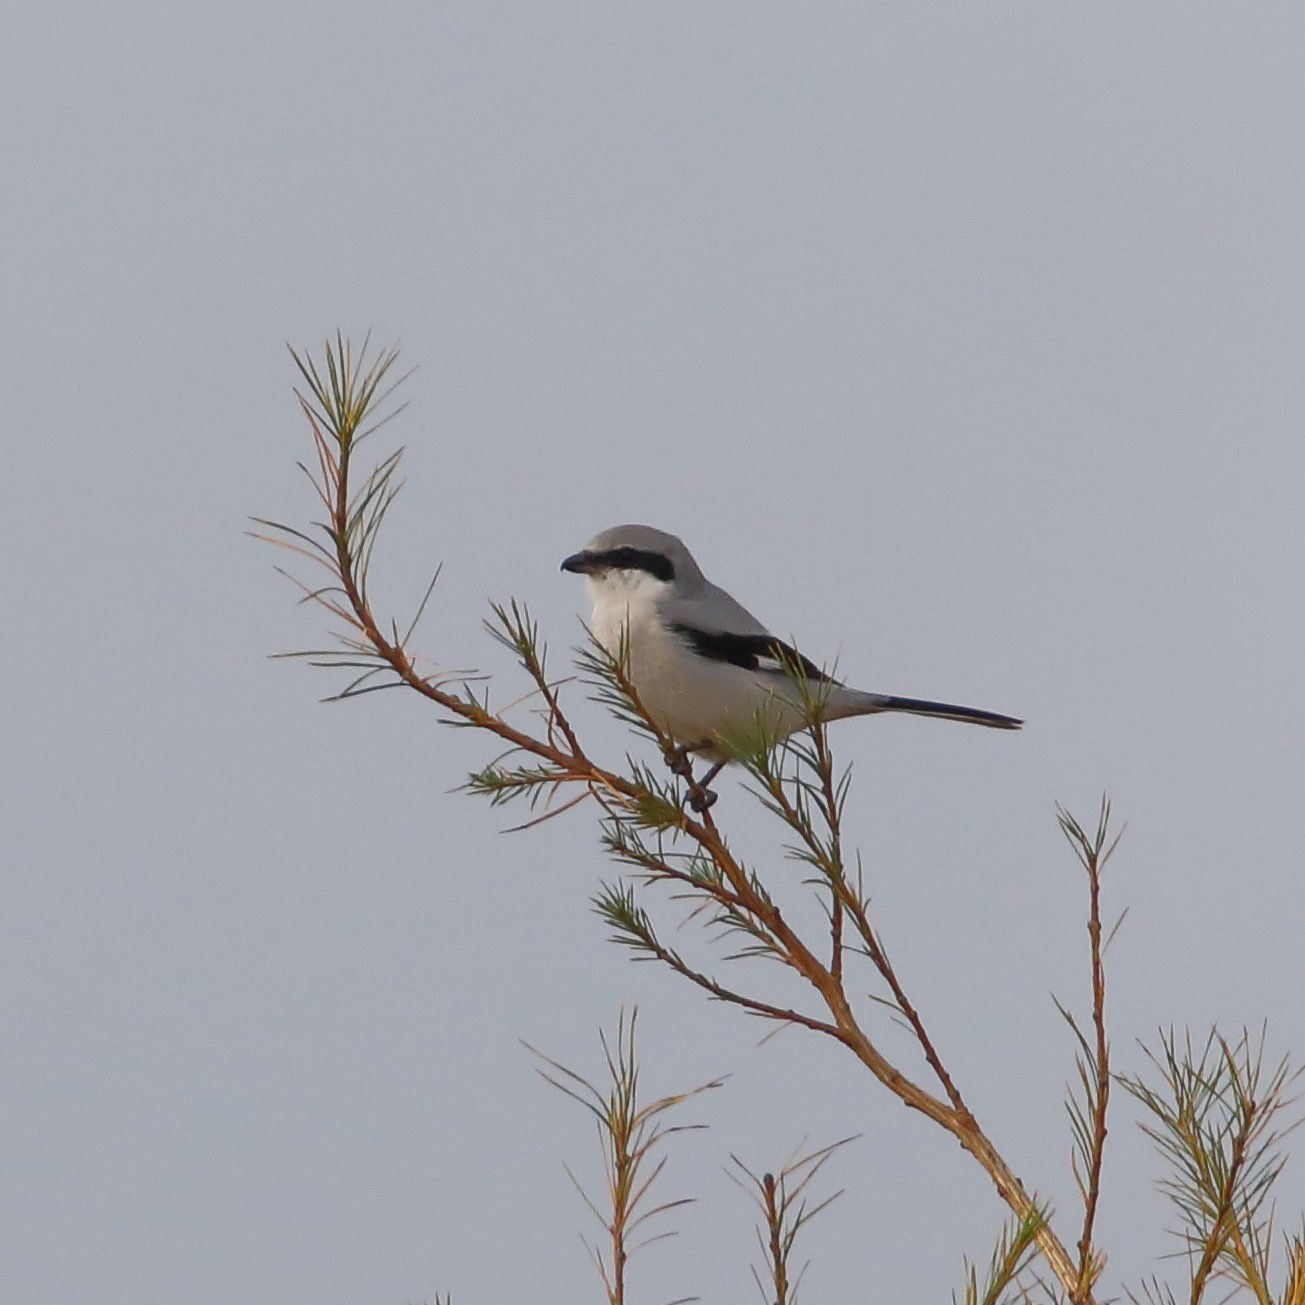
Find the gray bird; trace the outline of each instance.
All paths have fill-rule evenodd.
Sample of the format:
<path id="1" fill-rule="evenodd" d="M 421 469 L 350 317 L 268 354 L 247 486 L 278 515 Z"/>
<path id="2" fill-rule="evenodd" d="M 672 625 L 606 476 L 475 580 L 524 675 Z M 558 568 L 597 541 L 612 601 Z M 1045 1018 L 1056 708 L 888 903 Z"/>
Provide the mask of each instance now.
<path id="1" fill-rule="evenodd" d="M 900 712 L 1018 730 L 1023 721 L 984 710 L 852 689 L 824 674 L 817 666 L 774 635 L 728 593 L 706 579 L 681 539 L 646 525 L 629 524 L 606 529 L 561 564 L 563 570 L 585 575 L 593 607 L 591 632 L 608 652 L 617 657 L 624 643 L 628 675 L 649 715 L 687 752 L 699 753 L 715 763 L 700 785 L 704 787 L 730 758 L 720 740 L 748 730 L 760 716 L 781 737 L 803 727 L 806 715 L 792 669 L 800 666 L 828 720 L 886 712 Z"/>

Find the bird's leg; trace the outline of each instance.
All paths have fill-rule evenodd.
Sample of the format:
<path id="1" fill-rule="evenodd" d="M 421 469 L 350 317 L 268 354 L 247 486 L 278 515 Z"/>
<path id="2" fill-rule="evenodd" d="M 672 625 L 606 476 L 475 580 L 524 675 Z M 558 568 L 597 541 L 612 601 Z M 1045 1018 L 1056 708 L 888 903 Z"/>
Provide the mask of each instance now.
<path id="1" fill-rule="evenodd" d="M 682 745 L 665 751 L 665 759 L 671 772 L 685 781 L 688 788 L 687 802 L 690 808 L 700 814 L 704 813 L 715 803 L 718 795 L 710 790 L 708 786 L 726 763 L 719 762 L 709 768 L 702 780 L 694 779 L 690 750 L 687 746 Z"/>

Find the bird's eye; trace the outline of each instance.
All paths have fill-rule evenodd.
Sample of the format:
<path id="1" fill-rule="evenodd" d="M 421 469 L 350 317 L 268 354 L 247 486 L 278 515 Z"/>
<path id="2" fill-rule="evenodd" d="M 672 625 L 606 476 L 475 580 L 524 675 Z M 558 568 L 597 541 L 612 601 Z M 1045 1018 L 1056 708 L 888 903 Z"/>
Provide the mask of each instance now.
<path id="1" fill-rule="evenodd" d="M 626 545 L 607 550 L 598 556 L 598 560 L 608 569 L 617 570 L 643 571 L 666 583 L 674 579 L 674 568 L 669 558 L 663 554 Z"/>

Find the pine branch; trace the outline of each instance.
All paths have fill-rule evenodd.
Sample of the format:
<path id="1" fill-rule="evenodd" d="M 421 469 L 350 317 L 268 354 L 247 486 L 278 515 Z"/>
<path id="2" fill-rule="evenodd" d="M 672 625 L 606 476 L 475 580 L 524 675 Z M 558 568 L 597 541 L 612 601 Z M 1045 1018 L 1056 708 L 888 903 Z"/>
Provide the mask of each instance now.
<path id="1" fill-rule="evenodd" d="M 739 758 L 760 785 L 760 797 L 796 839 L 788 850 L 809 866 L 826 908 L 829 931 L 809 941 L 794 927 L 759 875 L 734 855 L 675 743 L 645 709 L 628 674 L 627 649 L 609 650 L 593 639 L 579 654 L 580 669 L 595 697 L 673 763 L 699 816 L 685 811 L 679 785 L 661 781 L 634 761 L 623 769 L 600 765 L 588 755 L 565 713 L 536 624 L 522 605 L 511 603 L 493 608 L 490 632 L 517 656 L 545 722 L 539 735 L 517 727 L 493 707 L 476 671 L 421 672 L 408 644 L 416 625 L 380 620 L 371 605 L 369 575 L 379 535 L 401 489 L 401 448 L 355 477 L 353 457 L 359 445 L 395 414 L 381 410 L 394 391 L 395 349 L 368 359 L 368 341 L 358 353 L 338 334 L 320 363 L 291 351 L 305 386 L 298 398 L 313 438 L 317 467 L 308 474 L 326 517 L 310 530 L 259 521 L 291 553 L 327 571 L 325 584 L 300 587 L 342 627 L 336 647 L 306 655 L 351 677 L 336 698 L 348 698 L 390 687 L 406 687 L 437 706 L 448 724 L 487 731 L 506 747 L 499 760 L 474 772 L 466 786 L 497 804 L 519 799 L 544 808 L 533 824 L 588 797 L 596 801 L 608 823 L 607 851 L 636 871 L 647 887 L 672 889 L 671 901 L 687 896 L 711 924 L 745 937 L 740 955 L 776 958 L 800 978 L 828 1018 L 802 1014 L 723 985 L 660 941 L 652 920 L 628 884 L 603 890 L 595 904 L 617 939 L 638 957 L 660 961 L 707 993 L 766 1019 L 802 1025 L 839 1041 L 898 1099 L 948 1131 L 983 1167 L 1018 1221 L 1032 1220 L 1039 1209 L 967 1108 L 877 938 L 861 886 L 850 883 L 842 847 L 841 817 L 849 776 L 835 770 L 823 728 L 825 681 L 807 682 L 803 665 L 789 668 L 808 719 L 808 729 L 781 743 L 761 727 L 737 743 Z M 845 957 L 855 951 L 865 955 L 888 986 L 946 1099 L 927 1091 L 889 1062 L 861 1024 L 846 989 Z M 1034 1235 L 1054 1275 L 1069 1290 L 1082 1280 L 1081 1267 L 1043 1221 Z M 548 804 L 568 788 L 574 796 L 558 808 Z M 434 581 L 416 611 L 426 613 Z"/>
<path id="2" fill-rule="evenodd" d="M 1093 1234 L 1099 1204 L 1111 1079 L 1110 1057 L 1105 1018 L 1106 991 L 1100 902 L 1101 874 L 1123 833 L 1110 838 L 1110 804 L 1103 796 L 1094 833 L 1090 836 L 1065 809 L 1057 807 L 1058 821 L 1089 881 L 1089 936 L 1092 1000 L 1092 1041 L 1084 1036 L 1071 1013 L 1057 1001 L 1056 1006 L 1068 1023 L 1080 1046 L 1075 1061 L 1082 1097 L 1071 1094 L 1068 1104 L 1075 1140 L 1075 1175 L 1084 1204 L 1082 1229 L 1078 1243 L 1078 1281 L 1071 1299 L 1084 1299 L 1100 1277 L 1105 1267 L 1105 1256 L 1094 1247 Z"/>
<path id="3" fill-rule="evenodd" d="M 606 1234 L 606 1249 L 589 1244 L 610 1305 L 624 1305 L 630 1259 L 641 1249 L 675 1233 L 672 1229 L 636 1239 L 650 1222 L 691 1203 L 690 1197 L 649 1204 L 651 1190 L 664 1171 L 666 1157 L 653 1158 L 672 1135 L 706 1127 L 698 1124 L 668 1125 L 660 1117 L 691 1099 L 724 1085 L 720 1077 L 690 1090 L 649 1101 L 642 1100 L 636 1038 L 637 1009 L 619 1015 L 615 1036 L 599 1033 L 607 1075 L 607 1087 L 599 1087 L 575 1071 L 525 1044 L 544 1065 L 538 1069 L 540 1076 L 591 1114 L 598 1128 L 606 1189 L 601 1204 L 590 1197 L 568 1167 L 567 1174 Z"/>
<path id="4" fill-rule="evenodd" d="M 753 1276 L 764 1301 L 771 1305 L 796 1305 L 798 1289 L 810 1262 L 794 1272 L 791 1261 L 797 1239 L 803 1228 L 844 1193 L 838 1191 L 812 1204 L 806 1194 L 808 1187 L 834 1153 L 855 1139 L 850 1137 L 811 1152 L 791 1157 L 777 1174 L 766 1172 L 758 1176 L 736 1156 L 731 1156 L 732 1163 L 746 1179 L 746 1183 L 727 1169 L 732 1180 L 751 1195 L 763 1216 L 757 1234 L 763 1257 L 763 1268 L 760 1273 L 754 1266 Z"/>

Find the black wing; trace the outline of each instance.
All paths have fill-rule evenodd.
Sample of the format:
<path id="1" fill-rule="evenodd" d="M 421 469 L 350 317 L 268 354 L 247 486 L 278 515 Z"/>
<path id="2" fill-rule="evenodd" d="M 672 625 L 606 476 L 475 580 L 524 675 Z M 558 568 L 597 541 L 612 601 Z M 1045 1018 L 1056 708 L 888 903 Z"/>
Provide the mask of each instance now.
<path id="1" fill-rule="evenodd" d="M 832 682 L 831 677 L 790 645 L 772 635 L 743 635 L 703 630 L 683 623 L 676 623 L 670 628 L 685 639 L 697 654 L 707 659 L 725 662 L 745 669 L 783 671 L 786 666 L 799 668 L 802 674 L 811 682 Z"/>

